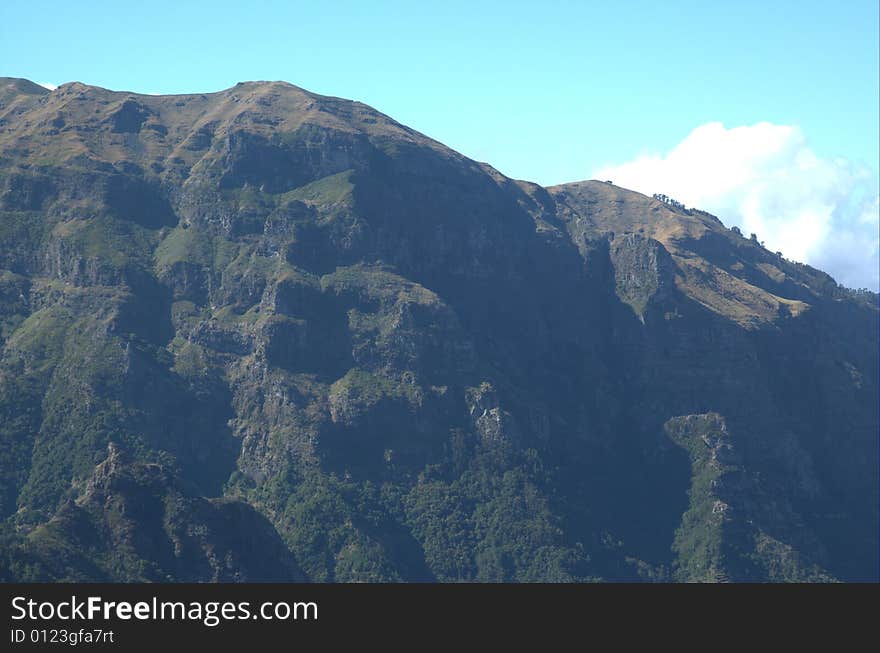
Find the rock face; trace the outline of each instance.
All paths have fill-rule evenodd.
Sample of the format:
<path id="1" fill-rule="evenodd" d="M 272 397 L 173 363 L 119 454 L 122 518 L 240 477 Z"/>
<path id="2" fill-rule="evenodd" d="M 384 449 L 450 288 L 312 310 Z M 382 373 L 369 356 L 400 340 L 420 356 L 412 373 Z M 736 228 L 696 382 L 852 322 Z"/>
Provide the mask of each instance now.
<path id="1" fill-rule="evenodd" d="M 669 292 L 674 285 L 674 264 L 668 253 L 659 242 L 630 233 L 611 240 L 610 257 L 614 269 L 616 293 L 622 302 L 631 306 L 636 314 L 642 319 L 649 301 L 660 302 L 667 298 Z"/>
<path id="2" fill-rule="evenodd" d="M 705 213 L 670 205 L 602 182 L 581 182 L 546 189 L 505 177 L 361 104 L 316 95 L 280 82 L 245 83 L 216 94 L 144 97 L 71 83 L 50 93 L 24 80 L 0 80 L 0 561 L 2 579 L 204 581 L 309 579 L 315 581 L 878 580 L 878 297 L 842 289 L 826 274 L 770 253 Z"/>

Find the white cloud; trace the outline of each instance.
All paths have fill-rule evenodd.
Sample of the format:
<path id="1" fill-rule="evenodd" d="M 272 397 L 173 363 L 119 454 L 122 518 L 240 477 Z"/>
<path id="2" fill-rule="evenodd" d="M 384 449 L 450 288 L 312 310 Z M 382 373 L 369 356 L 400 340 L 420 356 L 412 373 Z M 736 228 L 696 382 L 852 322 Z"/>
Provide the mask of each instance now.
<path id="1" fill-rule="evenodd" d="M 37 82 L 38 85 L 43 87 L 51 91 L 54 91 L 58 86 L 54 84 L 43 82 Z"/>
<path id="2" fill-rule="evenodd" d="M 728 226 L 738 225 L 746 235 L 754 232 L 773 251 L 781 250 L 787 258 L 808 263 L 829 273 L 838 281 L 852 287 L 868 287 L 876 291 L 880 285 L 880 204 L 876 172 L 843 159 L 819 157 L 812 151 L 799 127 L 765 123 L 729 128 L 717 121 L 697 127 L 680 143 L 664 155 L 644 155 L 624 164 L 608 166 L 594 171 L 593 178 L 614 180 L 614 184 L 648 194 L 663 193 L 689 206 L 705 210 L 719 216 Z"/>

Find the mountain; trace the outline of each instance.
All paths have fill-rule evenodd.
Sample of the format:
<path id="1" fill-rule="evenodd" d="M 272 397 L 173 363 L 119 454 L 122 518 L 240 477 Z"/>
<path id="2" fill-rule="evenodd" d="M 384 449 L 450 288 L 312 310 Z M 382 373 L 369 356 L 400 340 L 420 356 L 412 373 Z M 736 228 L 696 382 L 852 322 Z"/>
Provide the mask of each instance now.
<path id="1" fill-rule="evenodd" d="M 546 188 L 506 177 L 360 103 L 320 96 L 282 82 L 250 82 L 210 95 L 147 96 L 70 83 L 50 92 L 24 80 L 0 79 L 0 573 L 3 580 L 620 581 L 878 581 L 878 296 L 841 288 L 829 275 L 771 252 L 709 214 L 594 180 Z"/>

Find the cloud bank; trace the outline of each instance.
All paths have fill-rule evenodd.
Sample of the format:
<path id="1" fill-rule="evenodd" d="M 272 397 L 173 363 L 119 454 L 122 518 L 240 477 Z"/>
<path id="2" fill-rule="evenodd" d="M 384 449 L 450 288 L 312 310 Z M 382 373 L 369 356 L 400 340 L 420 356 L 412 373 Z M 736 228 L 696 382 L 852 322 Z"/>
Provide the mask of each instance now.
<path id="1" fill-rule="evenodd" d="M 843 159 L 821 158 L 812 151 L 799 127 L 766 123 L 728 128 L 717 121 L 697 127 L 680 143 L 664 155 L 645 155 L 623 164 L 603 167 L 594 171 L 593 178 L 614 180 L 614 184 L 648 194 L 663 193 L 689 206 L 709 211 L 723 220 L 729 226 L 738 225 L 746 235 L 754 232 L 769 250 L 781 251 L 787 258 L 807 263 L 829 273 L 839 282 L 850 287 L 880 289 L 880 204 L 877 175 L 868 168 Z"/>
<path id="2" fill-rule="evenodd" d="M 38 85 L 43 87 L 51 91 L 55 90 L 58 86 L 57 85 L 45 82 L 37 82 Z"/>

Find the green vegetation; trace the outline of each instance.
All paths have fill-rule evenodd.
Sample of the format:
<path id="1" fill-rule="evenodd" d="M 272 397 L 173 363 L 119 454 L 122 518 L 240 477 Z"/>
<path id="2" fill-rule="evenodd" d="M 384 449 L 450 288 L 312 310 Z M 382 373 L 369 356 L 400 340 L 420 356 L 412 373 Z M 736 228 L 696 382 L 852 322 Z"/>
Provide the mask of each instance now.
<path id="1" fill-rule="evenodd" d="M 348 170 L 336 174 L 330 175 L 283 194 L 278 198 L 282 202 L 288 202 L 293 200 L 326 205 L 333 205 L 347 200 L 350 196 L 354 187 L 351 181 L 352 171 Z"/>
<path id="2" fill-rule="evenodd" d="M 221 238 L 212 237 L 209 233 L 205 233 L 194 227 L 185 228 L 178 226 L 170 231 L 158 245 L 155 251 L 156 266 L 160 273 L 172 267 L 175 263 L 184 262 L 204 266 L 209 269 L 224 269 L 234 258 L 238 249 L 236 244 Z"/>
<path id="3" fill-rule="evenodd" d="M 665 427 L 668 434 L 676 443 L 687 451 L 691 462 L 692 474 L 691 486 L 688 491 L 689 503 L 673 543 L 673 549 L 677 555 L 678 576 L 681 581 L 716 582 L 726 580 L 728 576 L 725 570 L 726 562 L 723 550 L 725 513 L 730 507 L 719 499 L 715 490 L 721 478 L 736 471 L 736 467 L 720 462 L 718 453 L 727 451 L 726 425 L 718 414 L 671 419 Z"/>
<path id="4" fill-rule="evenodd" d="M 282 85 L 245 84 L 233 92 L 187 97 L 124 96 L 82 85 L 46 95 L 23 82 L 0 84 L 0 544 L 0 581 L 321 581 L 352 582 L 821 581 L 878 579 L 878 311 L 876 294 L 840 288 L 828 275 L 766 251 L 706 214 L 595 181 L 548 188 L 511 180 L 365 108 Z M 146 115 L 152 129 L 134 129 Z"/>

